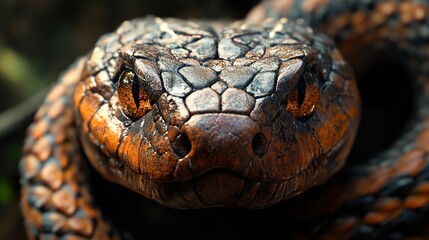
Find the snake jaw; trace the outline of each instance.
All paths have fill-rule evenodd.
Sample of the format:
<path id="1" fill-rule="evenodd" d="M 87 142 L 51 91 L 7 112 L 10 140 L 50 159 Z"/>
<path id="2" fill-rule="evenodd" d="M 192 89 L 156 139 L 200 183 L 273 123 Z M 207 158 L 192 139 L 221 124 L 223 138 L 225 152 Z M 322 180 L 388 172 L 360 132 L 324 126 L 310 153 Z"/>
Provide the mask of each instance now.
<path id="1" fill-rule="evenodd" d="M 344 61 L 331 42 L 322 37 L 313 38 L 304 29 L 285 22 L 282 30 L 268 35 L 264 29 L 277 27 L 277 22 L 248 25 L 244 31 L 240 23 L 232 24 L 226 29 L 216 30 L 183 21 L 176 25 L 175 20 L 162 21 L 169 24 L 169 31 L 160 39 L 152 38 L 161 30 L 154 18 L 148 18 L 136 23 L 140 28 L 133 29 L 133 36 L 115 49 L 101 57 L 100 52 L 108 47 L 111 36 L 102 38 L 89 58 L 85 72 L 87 76 L 78 86 L 75 95 L 75 103 L 78 110 L 76 118 L 82 127 L 81 137 L 90 160 L 94 167 L 107 177 L 167 206 L 182 208 L 197 208 L 215 206 L 234 206 L 256 208 L 268 206 L 324 182 L 343 165 L 358 124 L 358 111 L 354 110 L 359 103 L 358 93 L 353 77 Z M 140 118 L 133 119 L 117 115 L 121 110 L 117 89 L 117 78 L 124 67 L 133 72 L 153 103 L 150 111 Z M 299 95 L 290 99 L 292 93 Z M 121 28 L 118 32 L 128 32 Z M 311 87 L 307 96 L 307 86 Z M 287 101 L 296 101 L 293 105 Z M 232 179 L 229 186 L 227 179 Z"/>

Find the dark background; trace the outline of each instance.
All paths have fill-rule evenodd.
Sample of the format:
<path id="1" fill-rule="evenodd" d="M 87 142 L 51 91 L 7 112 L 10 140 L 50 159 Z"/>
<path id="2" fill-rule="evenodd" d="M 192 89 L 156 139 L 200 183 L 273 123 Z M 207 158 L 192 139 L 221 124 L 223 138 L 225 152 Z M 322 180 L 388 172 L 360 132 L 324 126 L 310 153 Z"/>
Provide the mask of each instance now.
<path id="1" fill-rule="evenodd" d="M 0 0 L 0 97 L 0 164 L 0 239 L 23 239 L 24 235 L 21 217 L 19 211 L 19 188 L 18 163 L 21 156 L 21 149 L 26 127 L 30 122 L 35 110 L 42 100 L 43 93 L 56 78 L 75 58 L 88 52 L 101 34 L 114 30 L 122 21 L 150 14 L 162 17 L 199 18 L 216 19 L 242 19 L 252 6 L 256 4 L 259 0 L 184 0 L 180 1 L 166 0 L 151 1 L 147 0 L 140 1 L 120 0 L 106 1 L 60 0 L 29 0 L 25 1 L 7 0 Z"/>
<path id="2" fill-rule="evenodd" d="M 21 149 L 26 127 L 31 121 L 32 116 L 42 100 L 44 93 L 57 77 L 75 58 L 88 52 L 101 34 L 114 30 L 122 21 L 150 14 L 165 17 L 221 19 L 242 19 L 250 8 L 256 4 L 259 0 L 184 0 L 180 1 L 166 0 L 151 1 L 147 0 L 140 1 L 120 0 L 107 1 L 37 0 L 20 1 L 10 0 L 0 0 L 0 97 L 0 181 L 0 239 L 25 239 L 19 208 L 19 187 L 18 164 L 21 154 Z M 363 119 L 356 146 L 352 153 L 351 162 L 358 162 L 367 159 L 390 144 L 396 137 L 413 110 L 410 90 L 412 86 L 403 84 L 400 80 L 407 77 L 404 71 L 394 63 L 381 66 L 371 63 L 372 69 L 357 73 L 363 100 Z M 389 86 L 379 79 L 389 79 Z M 387 62 L 373 58 L 373 62 Z"/>

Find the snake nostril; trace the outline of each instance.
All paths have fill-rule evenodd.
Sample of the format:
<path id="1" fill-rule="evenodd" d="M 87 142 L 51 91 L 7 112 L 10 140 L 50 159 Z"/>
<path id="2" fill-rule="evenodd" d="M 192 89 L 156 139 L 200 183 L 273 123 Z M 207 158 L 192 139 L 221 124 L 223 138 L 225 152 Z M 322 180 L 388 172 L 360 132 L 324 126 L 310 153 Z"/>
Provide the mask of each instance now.
<path id="1" fill-rule="evenodd" d="M 261 156 L 266 152 L 267 148 L 267 141 L 265 137 L 261 134 L 259 133 L 255 135 L 252 141 L 252 146 L 253 150 L 256 155 Z"/>
<path id="2" fill-rule="evenodd" d="M 184 157 L 185 156 L 190 152 L 192 148 L 192 144 L 187 134 L 183 133 L 181 134 L 180 134 L 172 144 L 173 147 L 176 152 L 180 157 Z"/>

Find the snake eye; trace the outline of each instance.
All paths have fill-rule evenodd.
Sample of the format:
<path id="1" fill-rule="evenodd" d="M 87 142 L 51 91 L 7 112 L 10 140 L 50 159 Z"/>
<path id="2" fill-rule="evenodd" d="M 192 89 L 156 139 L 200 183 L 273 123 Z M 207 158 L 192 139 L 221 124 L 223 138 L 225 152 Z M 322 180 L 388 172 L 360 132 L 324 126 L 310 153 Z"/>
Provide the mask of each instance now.
<path id="1" fill-rule="evenodd" d="M 318 79 L 316 74 L 312 70 L 308 70 L 301 76 L 297 84 L 294 88 L 289 94 L 287 100 L 286 106 L 286 110 L 293 116 L 298 119 L 304 119 L 310 116 L 313 112 L 318 102 L 320 94 L 320 89 Z"/>
<path id="2" fill-rule="evenodd" d="M 137 76 L 132 71 L 127 69 L 122 72 L 119 78 L 118 85 L 118 90 L 119 102 L 125 114 L 132 119 L 138 119 L 142 117 L 149 111 L 153 108 L 151 107 L 149 95 L 141 85 Z"/>

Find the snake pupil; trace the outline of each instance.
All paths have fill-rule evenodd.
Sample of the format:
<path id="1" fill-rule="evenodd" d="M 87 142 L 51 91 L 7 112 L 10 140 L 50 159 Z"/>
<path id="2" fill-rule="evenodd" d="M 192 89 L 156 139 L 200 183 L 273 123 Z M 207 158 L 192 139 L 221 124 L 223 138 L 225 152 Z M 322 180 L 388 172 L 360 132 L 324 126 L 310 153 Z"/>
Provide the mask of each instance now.
<path id="1" fill-rule="evenodd" d="M 134 75 L 134 77 L 132 83 L 132 92 L 133 98 L 137 109 L 140 105 L 140 84 L 138 80 Z"/>
<path id="2" fill-rule="evenodd" d="M 118 85 L 118 92 L 119 102 L 124 113 L 130 118 L 134 120 L 138 119 L 142 117 L 149 111 L 152 109 L 152 104 L 150 100 L 149 94 L 144 89 L 135 73 L 128 69 L 127 69 L 122 72 L 119 78 Z"/>
<path id="3" fill-rule="evenodd" d="M 319 83 L 315 73 L 311 70 L 308 70 L 302 75 L 294 89 L 290 92 L 287 101 L 286 106 L 286 110 L 294 117 L 298 119 L 303 120 L 307 119 L 312 114 L 319 99 L 320 91 Z"/>
<path id="4" fill-rule="evenodd" d="M 298 108 L 302 108 L 301 107 L 305 99 L 306 89 L 306 83 L 307 73 L 305 73 L 304 76 L 302 76 L 298 82 L 297 89 L 298 98 L 297 100 L 298 104 Z"/>

